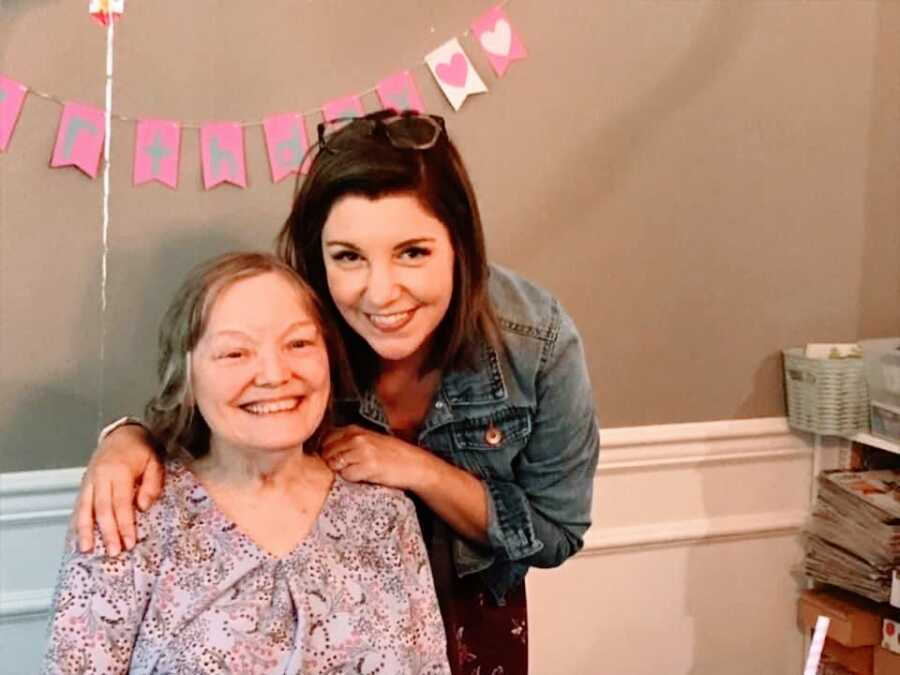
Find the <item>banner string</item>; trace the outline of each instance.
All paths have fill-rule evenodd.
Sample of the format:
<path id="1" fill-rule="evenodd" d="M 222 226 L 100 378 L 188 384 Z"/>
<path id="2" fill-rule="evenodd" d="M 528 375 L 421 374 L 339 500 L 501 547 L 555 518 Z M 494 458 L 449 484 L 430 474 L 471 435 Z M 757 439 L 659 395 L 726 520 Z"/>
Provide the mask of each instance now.
<path id="1" fill-rule="evenodd" d="M 57 96 L 28 86 L 28 93 L 56 103 L 61 106 L 65 105 L 67 101 Z M 113 113 L 107 107 L 107 114 L 118 121 L 127 122 L 137 122 L 143 118 Z M 236 122 L 235 123 L 244 128 L 251 127 L 258 127 L 263 125 L 263 119 L 255 119 Z M 183 122 L 179 120 L 179 126 L 183 129 L 202 129 L 203 123 L 191 121 Z M 298 114 L 304 117 L 324 111 L 320 105 L 303 111 Z M 352 95 L 356 97 L 361 97 L 378 92 L 375 86 Z M 493 5 L 501 9 L 509 4 L 512 0 L 502 0 Z M 423 62 L 405 70 L 427 69 L 427 65 Z M 111 80 L 111 62 L 108 54 L 108 86 Z M 111 50 L 112 37 L 111 31 L 108 35 L 108 46 Z M 467 38 L 470 34 L 468 27 L 461 35 Z M 111 98 L 109 95 L 106 100 L 108 105 Z"/>
<path id="2" fill-rule="evenodd" d="M 114 17 L 110 14 L 107 27 L 106 74 L 105 87 L 105 115 L 104 160 L 102 203 L 102 221 L 101 238 L 102 242 L 100 304 L 100 327 L 98 401 L 98 428 L 104 424 L 103 402 L 104 398 L 104 371 L 107 299 L 109 244 L 110 159 L 112 128 L 112 95 L 114 56 Z"/>

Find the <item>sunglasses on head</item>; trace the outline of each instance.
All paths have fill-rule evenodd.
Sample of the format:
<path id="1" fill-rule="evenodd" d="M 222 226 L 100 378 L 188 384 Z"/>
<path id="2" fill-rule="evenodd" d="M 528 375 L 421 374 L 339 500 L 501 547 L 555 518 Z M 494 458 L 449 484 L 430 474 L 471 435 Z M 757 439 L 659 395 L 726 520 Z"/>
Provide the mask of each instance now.
<path id="1" fill-rule="evenodd" d="M 438 141 L 442 133 L 446 133 L 445 121 L 441 116 L 412 112 L 397 113 L 393 111 L 385 111 L 382 113 L 364 117 L 341 117 L 317 124 L 318 141 L 320 149 L 332 153 L 339 152 L 339 141 L 343 138 L 382 135 L 393 146 L 400 149 L 425 150 L 434 146 Z"/>

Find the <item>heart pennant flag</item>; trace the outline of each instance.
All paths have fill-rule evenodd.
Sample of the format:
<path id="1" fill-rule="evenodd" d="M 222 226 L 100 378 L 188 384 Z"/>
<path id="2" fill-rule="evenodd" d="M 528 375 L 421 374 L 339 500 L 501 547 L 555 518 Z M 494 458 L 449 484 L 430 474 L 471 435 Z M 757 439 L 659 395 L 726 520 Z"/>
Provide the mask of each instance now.
<path id="1" fill-rule="evenodd" d="M 92 178 L 97 176 L 105 135 L 105 116 L 103 111 L 89 106 L 75 103 L 65 103 L 62 113 L 55 146 L 51 160 L 51 167 L 75 166 Z"/>
<path id="2" fill-rule="evenodd" d="M 289 113 L 267 117 L 263 122 L 264 134 L 273 182 L 278 182 L 288 175 L 305 172 L 307 166 L 304 162 L 308 149 L 308 141 L 303 118 L 300 114 Z"/>
<path id="3" fill-rule="evenodd" d="M 0 152 L 5 151 L 8 145 L 15 127 L 27 93 L 27 87 L 18 82 L 0 75 Z"/>
<path id="4" fill-rule="evenodd" d="M 138 122 L 137 127 L 134 154 L 133 183 L 137 186 L 155 180 L 173 189 L 177 188 L 180 153 L 180 126 L 178 122 L 161 120 L 142 119 Z"/>
<path id="5" fill-rule="evenodd" d="M 502 77 L 512 61 L 523 59 L 527 56 L 527 52 L 519 36 L 512 28 L 506 15 L 498 5 L 490 9 L 471 24 L 474 36 L 486 53 L 493 69 L 498 77 Z"/>
<path id="6" fill-rule="evenodd" d="M 402 71 L 380 81 L 376 86 L 377 93 L 384 108 L 392 108 L 398 111 L 410 110 L 422 113 L 426 111 L 410 71 Z"/>
<path id="7" fill-rule="evenodd" d="M 237 123 L 213 123 L 201 125 L 201 153 L 204 187 L 208 190 L 224 182 L 228 182 L 240 187 L 247 186 L 242 127 Z"/>
<path id="8" fill-rule="evenodd" d="M 450 103 L 454 110 L 458 110 L 469 95 L 486 92 L 487 88 L 463 50 L 457 38 L 453 38 L 427 55 L 425 60 L 435 79 Z"/>

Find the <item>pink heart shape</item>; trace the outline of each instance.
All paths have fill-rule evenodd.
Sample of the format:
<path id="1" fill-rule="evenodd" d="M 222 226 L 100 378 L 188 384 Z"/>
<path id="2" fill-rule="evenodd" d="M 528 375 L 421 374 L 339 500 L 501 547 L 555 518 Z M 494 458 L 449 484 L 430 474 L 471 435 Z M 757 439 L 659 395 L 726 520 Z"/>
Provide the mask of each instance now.
<path id="1" fill-rule="evenodd" d="M 467 79 L 468 64 L 463 54 L 458 52 L 454 54 L 449 63 L 441 63 L 436 66 L 436 72 L 439 78 L 448 84 L 456 87 L 460 87 L 464 86 Z"/>

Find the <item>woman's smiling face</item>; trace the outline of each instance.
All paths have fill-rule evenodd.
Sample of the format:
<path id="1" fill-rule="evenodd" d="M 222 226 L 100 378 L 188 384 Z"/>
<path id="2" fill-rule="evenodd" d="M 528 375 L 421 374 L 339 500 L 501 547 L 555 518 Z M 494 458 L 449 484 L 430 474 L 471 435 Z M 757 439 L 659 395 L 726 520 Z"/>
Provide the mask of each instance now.
<path id="1" fill-rule="evenodd" d="M 330 395 L 329 361 L 322 333 L 298 288 L 278 273 L 269 272 L 236 281 L 221 291 L 210 309 L 205 330 L 191 356 L 191 382 L 196 404 L 211 431 L 210 449 L 224 445 L 253 452 L 298 449 L 315 432 L 323 418 Z"/>
<path id="2" fill-rule="evenodd" d="M 363 338 L 381 359 L 388 361 L 410 361 L 418 366 L 427 355 L 432 336 L 446 313 L 453 294 L 454 272 L 454 252 L 446 227 L 422 206 L 413 194 L 401 193 L 373 199 L 357 195 L 347 195 L 336 201 L 330 211 L 322 232 L 323 255 L 329 291 L 339 312 L 353 330 Z"/>

